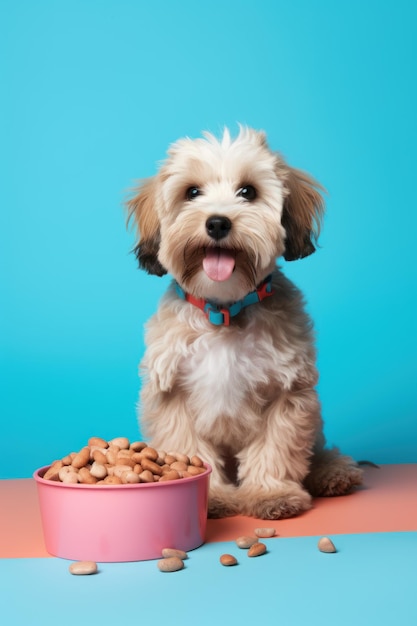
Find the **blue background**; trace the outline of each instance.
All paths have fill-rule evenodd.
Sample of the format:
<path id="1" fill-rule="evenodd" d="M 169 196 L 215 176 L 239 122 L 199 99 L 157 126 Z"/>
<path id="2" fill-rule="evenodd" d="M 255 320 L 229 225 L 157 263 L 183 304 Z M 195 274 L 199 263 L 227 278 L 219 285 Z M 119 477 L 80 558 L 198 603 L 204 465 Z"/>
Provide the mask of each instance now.
<path id="1" fill-rule="evenodd" d="M 311 172 L 328 189 L 327 213 L 319 251 L 308 259 L 283 266 L 285 271 L 304 291 L 316 325 L 321 377 L 319 385 L 328 440 L 354 456 L 382 463 L 417 462 L 417 328 L 415 239 L 417 234 L 415 183 L 417 18 L 413 2 L 272 0 L 153 1 L 111 0 L 3 0 L 0 7 L 1 112 L 0 219 L 1 422 L 3 449 L 0 461 L 0 478 L 31 476 L 33 469 L 82 446 L 91 435 L 139 437 L 135 406 L 139 388 L 137 365 L 143 353 L 143 324 L 155 310 L 168 281 L 138 272 L 132 253 L 134 234 L 126 230 L 123 203 L 136 180 L 154 173 L 169 144 L 183 135 L 198 136 L 203 128 L 218 133 L 225 124 L 236 130 L 237 121 L 266 130 L 272 147 L 282 152 L 291 164 Z"/>

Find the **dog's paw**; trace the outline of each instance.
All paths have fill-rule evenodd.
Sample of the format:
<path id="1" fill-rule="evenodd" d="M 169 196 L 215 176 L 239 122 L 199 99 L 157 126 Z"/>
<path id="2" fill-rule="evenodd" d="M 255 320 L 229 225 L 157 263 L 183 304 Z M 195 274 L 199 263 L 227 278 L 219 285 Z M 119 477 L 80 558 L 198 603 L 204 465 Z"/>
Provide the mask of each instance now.
<path id="1" fill-rule="evenodd" d="M 288 518 L 296 516 L 305 511 L 311 508 L 311 496 L 305 491 L 300 488 L 296 488 L 293 492 L 286 490 L 286 493 L 269 494 L 262 498 L 258 497 L 254 502 L 246 502 L 244 507 L 243 514 L 265 520 L 274 520 Z"/>
<path id="2" fill-rule="evenodd" d="M 238 514 L 239 512 L 237 505 L 232 502 L 226 501 L 218 497 L 209 497 L 208 513 L 208 517 L 213 519 L 217 518 L 221 518 L 233 516 Z"/>
<path id="3" fill-rule="evenodd" d="M 313 496 L 337 496 L 349 494 L 357 487 L 363 483 L 363 471 L 350 457 L 338 455 L 339 456 L 329 456 L 317 464 L 313 465 L 310 474 L 306 480 L 305 486 Z"/>
<path id="4" fill-rule="evenodd" d="M 320 496 L 337 496 L 349 494 L 357 487 L 361 485 L 363 481 L 363 472 L 359 467 L 353 466 L 341 466 L 340 468 L 332 467 L 330 471 L 324 476 L 322 478 L 320 484 L 316 485 L 315 495 Z"/>

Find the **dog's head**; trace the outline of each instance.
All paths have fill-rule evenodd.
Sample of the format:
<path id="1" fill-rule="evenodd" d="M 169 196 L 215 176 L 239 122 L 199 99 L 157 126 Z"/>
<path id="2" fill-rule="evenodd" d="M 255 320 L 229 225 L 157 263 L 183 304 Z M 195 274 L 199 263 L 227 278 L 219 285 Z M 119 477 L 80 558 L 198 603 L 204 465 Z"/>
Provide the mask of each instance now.
<path id="1" fill-rule="evenodd" d="M 220 141 L 207 132 L 202 139 L 182 139 L 169 148 L 168 157 L 157 175 L 144 181 L 135 195 L 128 203 L 129 215 L 137 222 L 139 241 L 135 249 L 140 267 L 159 276 L 169 272 L 185 290 L 197 297 L 220 300 L 224 302 L 237 300 L 256 287 L 273 268 L 278 257 L 283 256 L 287 261 L 302 258 L 314 252 L 324 206 L 320 185 L 307 174 L 289 166 L 281 156 L 269 149 L 264 133 L 241 127 L 237 137 L 233 140 L 226 129 Z"/>

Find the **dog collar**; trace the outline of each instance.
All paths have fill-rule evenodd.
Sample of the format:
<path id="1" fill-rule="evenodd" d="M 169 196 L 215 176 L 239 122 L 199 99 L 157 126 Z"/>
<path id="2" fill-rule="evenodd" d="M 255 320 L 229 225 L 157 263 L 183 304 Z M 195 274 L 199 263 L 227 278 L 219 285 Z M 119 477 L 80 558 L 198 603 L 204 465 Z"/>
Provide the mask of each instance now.
<path id="1" fill-rule="evenodd" d="M 257 289 L 249 293 L 242 299 L 234 303 L 228 307 L 222 307 L 204 299 L 197 298 L 187 293 L 175 282 L 176 291 L 180 298 L 192 304 L 202 310 L 208 320 L 213 324 L 217 326 L 230 326 L 230 317 L 234 317 L 240 313 L 240 311 L 250 305 L 260 302 L 274 293 L 272 287 L 272 275 L 268 275 L 262 282 Z"/>

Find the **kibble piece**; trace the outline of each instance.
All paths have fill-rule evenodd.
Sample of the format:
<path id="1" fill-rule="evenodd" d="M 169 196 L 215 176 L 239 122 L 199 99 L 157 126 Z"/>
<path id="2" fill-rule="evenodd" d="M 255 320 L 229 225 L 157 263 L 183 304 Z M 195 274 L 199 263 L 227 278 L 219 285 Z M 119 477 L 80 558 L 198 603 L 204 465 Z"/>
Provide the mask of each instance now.
<path id="1" fill-rule="evenodd" d="M 262 538 L 269 538 L 274 537 L 276 533 L 275 528 L 256 528 L 254 532 L 257 537 Z"/>
<path id="2" fill-rule="evenodd" d="M 225 566 L 232 566 L 237 565 L 238 561 L 237 560 L 233 555 L 229 554 L 222 554 L 220 557 L 220 563 Z"/>
<path id="3" fill-rule="evenodd" d="M 204 465 L 204 464 L 201 458 L 196 455 L 195 455 L 191 457 L 190 461 L 191 465 L 195 466 L 196 467 L 203 467 Z"/>
<path id="4" fill-rule="evenodd" d="M 76 484 L 79 482 L 78 475 L 75 471 L 71 472 L 67 472 L 67 473 L 63 475 L 62 479 L 60 479 L 62 483 L 69 484 Z"/>
<path id="5" fill-rule="evenodd" d="M 85 466 L 89 462 L 90 456 L 90 449 L 87 447 L 85 447 L 81 450 L 75 455 L 72 461 L 72 466 L 77 469 L 79 469 Z"/>
<path id="6" fill-rule="evenodd" d="M 156 461 L 158 458 L 158 453 L 154 448 L 146 446 L 146 447 L 142 449 L 140 453 L 141 453 L 142 457 L 146 457 L 152 461 Z"/>
<path id="7" fill-rule="evenodd" d="M 130 449 L 120 449 L 117 454 L 117 458 L 119 459 L 124 458 L 122 459 L 130 458 L 136 453 Z"/>
<path id="8" fill-rule="evenodd" d="M 192 476 L 196 476 L 205 472 L 207 470 L 203 467 L 198 467 L 193 465 L 189 465 L 187 468 L 187 472 Z"/>
<path id="9" fill-rule="evenodd" d="M 131 443 L 130 447 L 133 451 L 138 452 L 139 452 L 146 447 L 147 447 L 147 444 L 144 442 L 140 441 L 136 441 Z"/>
<path id="10" fill-rule="evenodd" d="M 108 463 L 112 465 L 115 465 L 117 461 L 117 455 L 119 451 L 119 448 L 115 446 L 110 446 L 106 454 L 106 458 Z"/>
<path id="11" fill-rule="evenodd" d="M 181 559 L 181 560 L 185 560 L 189 557 L 188 556 L 186 552 L 182 550 L 171 548 L 163 548 L 161 552 L 163 557 L 166 558 L 173 557 L 177 557 Z"/>
<path id="12" fill-rule="evenodd" d="M 95 446 L 101 448 L 108 448 L 109 445 L 107 441 L 99 437 L 92 437 L 88 440 L 88 444 L 91 448 Z"/>
<path id="13" fill-rule="evenodd" d="M 328 553 L 335 553 L 336 549 L 332 541 L 327 537 L 322 537 L 318 542 L 318 548 L 321 552 Z"/>
<path id="14" fill-rule="evenodd" d="M 98 570 L 96 562 L 92 561 L 79 561 L 72 563 L 69 567 L 69 572 L 74 575 L 89 575 L 97 573 Z"/>
<path id="15" fill-rule="evenodd" d="M 152 483 L 154 482 L 153 473 L 148 470 L 144 470 L 138 475 L 140 479 L 141 482 L 148 483 Z"/>
<path id="16" fill-rule="evenodd" d="M 112 475 L 108 475 L 103 481 L 103 484 L 110 485 L 118 485 L 122 484 L 121 478 L 117 477 L 119 476 Z"/>
<path id="17" fill-rule="evenodd" d="M 258 537 L 241 536 L 236 539 L 236 543 L 239 548 L 243 549 L 247 549 L 249 548 L 253 545 L 258 542 Z"/>
<path id="18" fill-rule="evenodd" d="M 257 542 L 252 545 L 249 549 L 247 555 L 248 553 L 248 557 L 256 557 L 265 554 L 267 549 L 265 544 L 261 543 L 262 542 Z"/>
<path id="19" fill-rule="evenodd" d="M 141 463 L 143 470 L 148 470 L 152 472 L 154 474 L 161 476 L 163 472 L 162 467 L 155 462 L 146 457 L 144 457 L 141 462 Z"/>
<path id="20" fill-rule="evenodd" d="M 116 446 L 120 449 L 129 449 L 130 445 L 129 439 L 125 437 L 115 437 L 117 438 L 113 438 L 109 443 L 111 445 Z"/>
<path id="21" fill-rule="evenodd" d="M 58 460 L 60 461 L 54 461 L 50 467 L 45 473 L 43 477 L 44 479 L 49 480 L 53 480 L 58 481 L 59 479 L 59 472 L 63 466 L 63 465 L 62 461 Z"/>
<path id="22" fill-rule="evenodd" d="M 116 467 L 121 466 L 130 466 L 132 470 L 136 463 L 133 459 L 124 457 L 120 458 L 118 458 L 116 462 Z"/>
<path id="23" fill-rule="evenodd" d="M 158 561 L 158 567 L 161 572 L 173 572 L 178 571 L 184 568 L 183 560 L 176 556 L 169 557 L 165 558 Z"/>
<path id="24" fill-rule="evenodd" d="M 97 478 L 91 475 L 90 470 L 86 467 L 81 467 L 78 473 L 78 478 L 80 483 L 87 484 L 94 484 L 97 482 Z"/>
<path id="25" fill-rule="evenodd" d="M 123 464 L 119 464 L 121 465 L 116 465 L 114 468 L 113 474 L 118 477 L 121 478 L 123 473 L 129 471 L 133 471 L 133 467 L 129 466 L 131 465 Z"/>
<path id="26" fill-rule="evenodd" d="M 185 462 L 181 461 L 176 461 L 171 464 L 171 468 L 172 470 L 181 471 L 186 471 L 188 467 L 188 466 Z"/>
<path id="27" fill-rule="evenodd" d="M 92 453 L 92 457 L 94 461 L 103 465 L 105 465 L 108 461 L 106 454 L 104 453 L 102 449 L 95 449 Z"/>
<path id="28" fill-rule="evenodd" d="M 175 457 L 176 461 L 179 462 L 183 463 L 186 465 L 190 464 L 190 458 L 186 455 L 182 453 L 174 451 L 169 451 L 168 454 Z"/>
<path id="29" fill-rule="evenodd" d="M 98 479 L 102 479 L 106 477 L 107 475 L 107 471 L 106 467 L 102 464 L 95 461 L 92 463 L 90 470 L 91 475 Z"/>
<path id="30" fill-rule="evenodd" d="M 172 480 L 177 480 L 181 478 L 179 473 L 175 470 L 172 470 L 168 472 L 163 474 L 161 477 L 159 482 L 171 481 Z"/>
<path id="31" fill-rule="evenodd" d="M 123 484 L 136 484 L 140 482 L 140 478 L 138 474 L 132 470 L 131 471 L 127 471 L 123 472 L 121 476 L 121 480 Z"/>

